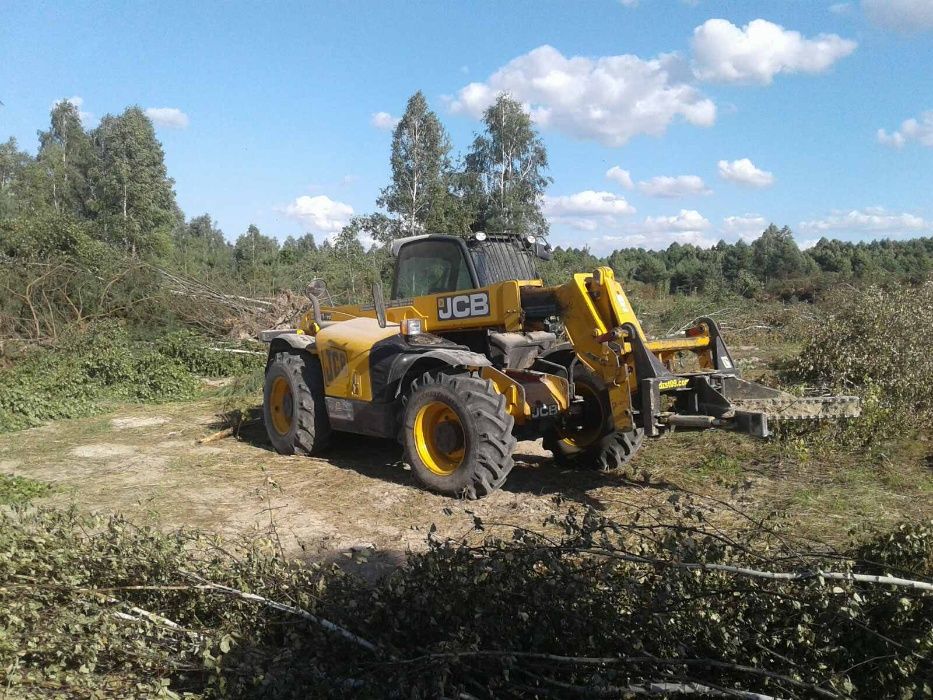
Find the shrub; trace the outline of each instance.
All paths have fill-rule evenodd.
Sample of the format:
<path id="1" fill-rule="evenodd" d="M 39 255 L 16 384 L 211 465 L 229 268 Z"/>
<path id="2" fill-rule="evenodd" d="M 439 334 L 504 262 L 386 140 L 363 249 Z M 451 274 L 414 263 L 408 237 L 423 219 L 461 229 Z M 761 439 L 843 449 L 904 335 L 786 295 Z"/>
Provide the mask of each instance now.
<path id="1" fill-rule="evenodd" d="M 891 533 L 871 534 L 850 553 L 825 551 L 794 541 L 793 532 L 766 521 L 731 537 L 707 524 L 695 504 L 680 503 L 666 519 L 625 525 L 600 518 L 594 511 L 569 515 L 558 523 L 564 535 L 544 537 L 518 529 L 510 540 L 489 538 L 479 546 L 433 541 L 428 552 L 411 555 L 407 566 L 370 585 L 332 568 L 285 561 L 265 539 L 232 544 L 192 531 L 169 533 L 136 527 L 121 518 L 95 519 L 68 511 L 39 509 L 0 515 L 0 686 L 19 694 L 135 696 L 189 692 L 206 698 L 401 697 L 620 697 L 646 694 L 648 684 L 670 697 L 678 684 L 696 683 L 730 696 L 745 691 L 783 697 L 929 697 L 933 646 L 933 594 L 921 588 L 933 573 L 933 526 L 904 524 Z M 917 587 L 854 579 L 859 572 L 922 579 Z M 749 576 L 747 569 L 796 573 L 796 580 Z M 357 643 L 323 625 L 322 618 L 366 641 Z M 213 583 L 248 592 L 249 598 L 210 587 Z"/>
<path id="2" fill-rule="evenodd" d="M 865 440 L 929 424 L 933 417 L 933 352 L 930 346 L 929 331 L 933 326 L 933 281 L 916 287 L 902 286 L 837 289 L 827 301 L 828 315 L 811 328 L 810 334 L 800 354 L 789 366 L 789 378 L 863 396 L 863 417 L 851 425 Z"/>
<path id="3" fill-rule="evenodd" d="M 261 354 L 255 354 L 255 347 L 251 350 L 243 346 L 229 347 L 217 347 L 219 343 L 211 341 L 189 330 L 182 330 L 164 336 L 156 343 L 159 353 L 178 362 L 195 375 L 206 377 L 227 377 L 240 375 L 263 366 L 266 358 Z"/>
<path id="4" fill-rule="evenodd" d="M 55 348 L 31 353 L 11 367 L 0 370 L 0 432 L 38 425 L 46 421 L 90 415 L 100 410 L 104 401 L 110 399 L 150 402 L 180 400 L 192 397 L 198 389 L 198 377 L 239 375 L 262 366 L 262 356 L 251 354 L 225 353 L 211 350 L 207 340 L 193 333 L 183 332 L 168 336 L 154 345 L 132 342 L 123 326 L 99 323 L 86 331 L 66 333 Z"/>

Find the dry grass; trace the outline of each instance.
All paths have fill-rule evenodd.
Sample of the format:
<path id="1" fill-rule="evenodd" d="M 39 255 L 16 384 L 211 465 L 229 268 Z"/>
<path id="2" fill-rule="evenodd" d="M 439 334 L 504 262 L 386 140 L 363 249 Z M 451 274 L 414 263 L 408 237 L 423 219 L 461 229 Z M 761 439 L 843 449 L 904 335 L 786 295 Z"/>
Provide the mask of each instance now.
<path id="1" fill-rule="evenodd" d="M 400 463 L 400 448 L 388 441 L 351 437 L 338 440 L 324 460 L 279 456 L 268 448 L 261 425 L 245 428 L 240 437 L 197 446 L 196 439 L 213 431 L 222 400 L 214 399 L 153 407 L 127 406 L 111 415 L 63 422 L 0 437 L 0 471 L 36 479 L 55 486 L 46 500 L 103 512 L 122 512 L 135 521 L 155 522 L 165 527 L 193 526 L 224 534 L 276 534 L 286 551 L 305 558 L 364 563 L 375 573 L 398 562 L 409 549 L 422 550 L 432 524 L 440 537 L 475 538 L 520 526 L 542 531 L 544 519 L 586 506 L 623 521 L 640 512 L 662 512 L 672 495 L 691 494 L 717 509 L 713 517 L 725 529 L 746 517 L 758 518 L 778 509 L 800 535 L 841 544 L 859 526 L 933 517 L 933 470 L 928 466 L 933 445 L 921 442 L 904 443 L 872 463 L 868 457 L 811 454 L 789 443 L 765 442 L 722 432 L 674 434 L 649 443 L 634 461 L 630 476 L 563 471 L 537 443 L 519 443 L 516 467 L 503 490 L 479 502 L 456 501 L 421 490 Z M 475 515 L 487 525 L 483 533 L 472 530 Z"/>
<path id="2" fill-rule="evenodd" d="M 337 439 L 324 459 L 285 457 L 271 452 L 261 423 L 247 424 L 236 437 L 198 446 L 196 440 L 219 429 L 217 415 L 229 406 L 217 390 L 200 401 L 153 406 L 113 406 L 111 414 L 53 424 L 0 437 L 0 473 L 16 474 L 54 485 L 46 500 L 103 512 L 122 512 L 135 521 L 155 522 L 166 528 L 189 526 L 225 534 L 276 535 L 287 552 L 305 558 L 364 563 L 376 572 L 401 560 L 408 549 L 422 550 L 433 525 L 440 537 L 479 538 L 491 533 L 510 533 L 514 525 L 541 531 L 548 516 L 563 517 L 571 508 L 591 507 L 613 518 L 627 520 L 639 513 L 662 513 L 672 496 L 692 495 L 716 509 L 712 516 L 725 529 L 748 517 L 759 518 L 778 510 L 800 535 L 842 544 L 860 527 L 933 517 L 933 442 L 903 437 L 865 454 L 837 453 L 821 443 L 811 446 L 801 441 L 763 441 L 724 432 L 676 433 L 648 443 L 624 475 L 566 471 L 557 466 L 537 442 L 518 443 L 516 465 L 503 490 L 479 502 L 461 502 L 421 490 L 400 462 L 400 448 L 393 442 L 352 436 Z M 764 338 L 758 331 L 733 343 L 733 352 L 752 378 L 774 379 L 771 368 L 791 347 L 769 331 Z M 484 532 L 473 531 L 474 515 L 485 521 Z"/>

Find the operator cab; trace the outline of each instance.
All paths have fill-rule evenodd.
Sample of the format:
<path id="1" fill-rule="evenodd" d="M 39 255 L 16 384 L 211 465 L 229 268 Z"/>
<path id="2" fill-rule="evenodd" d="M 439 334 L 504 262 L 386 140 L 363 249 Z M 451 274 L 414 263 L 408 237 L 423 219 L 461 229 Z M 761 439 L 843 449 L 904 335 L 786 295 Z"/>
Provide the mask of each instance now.
<path id="1" fill-rule="evenodd" d="M 478 233 L 469 239 L 448 235 L 423 235 L 400 239 L 393 242 L 391 251 L 396 260 L 392 300 L 407 300 L 422 296 L 485 288 L 506 281 L 536 282 L 539 278 L 535 263 L 537 259 L 547 260 L 551 258 L 550 248 L 544 240 L 531 236 L 524 238 L 513 235 L 490 235 Z M 438 331 L 437 335 L 487 356 L 498 369 L 528 370 L 542 354 L 556 343 L 556 335 L 548 330 L 544 319 L 556 315 L 556 303 L 550 290 L 542 290 L 539 283 L 521 286 L 524 327 L 520 332 L 508 332 L 496 328 Z M 534 294 L 544 291 L 545 305 L 534 301 Z"/>
<path id="2" fill-rule="evenodd" d="M 525 238 L 512 235 L 488 235 L 481 232 L 468 239 L 446 235 L 422 235 L 399 239 L 392 243 L 392 253 L 396 258 L 395 274 L 392 291 L 392 300 L 479 288 L 510 280 L 538 280 L 535 259 L 550 260 L 550 249 L 547 243 L 532 236 Z"/>

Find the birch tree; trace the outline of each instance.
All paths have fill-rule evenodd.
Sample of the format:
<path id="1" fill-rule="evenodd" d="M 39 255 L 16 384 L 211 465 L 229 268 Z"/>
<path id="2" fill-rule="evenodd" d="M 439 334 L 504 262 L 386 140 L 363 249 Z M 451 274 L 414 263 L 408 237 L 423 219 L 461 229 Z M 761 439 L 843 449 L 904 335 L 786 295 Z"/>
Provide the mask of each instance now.
<path id="1" fill-rule="evenodd" d="M 99 161 L 93 172 L 93 180 L 99 201 L 99 219 L 103 226 L 106 238 L 123 247 L 133 256 L 146 251 L 164 249 L 171 245 L 171 232 L 177 216 L 172 180 L 167 175 L 162 146 L 156 138 L 152 123 L 139 107 L 131 107 L 118 116 L 106 115 L 92 136 L 99 155 Z"/>
<path id="2" fill-rule="evenodd" d="M 500 94 L 495 103 L 486 110 L 483 119 L 486 133 L 477 135 L 466 158 L 465 185 L 469 200 L 475 212 L 474 230 L 501 233 L 547 235 L 548 224 L 540 208 L 540 200 L 551 179 L 547 176 L 548 162 L 546 150 L 528 115 L 519 103 L 506 94 Z"/>
<path id="3" fill-rule="evenodd" d="M 43 176 L 43 201 L 58 214 L 67 214 L 86 217 L 93 211 L 93 199 L 87 175 L 93 165 L 94 153 L 91 141 L 81 122 L 79 111 L 73 103 L 64 100 L 55 104 L 51 112 L 49 131 L 38 131 L 39 141 L 37 164 Z"/>
<path id="4" fill-rule="evenodd" d="M 451 167 L 449 156 L 451 146 L 447 134 L 435 113 L 429 109 L 424 95 L 419 90 L 409 100 L 404 114 L 393 132 L 391 159 L 392 181 L 381 193 L 378 204 L 398 217 L 398 234 L 411 235 L 425 231 L 429 225 L 443 225 L 445 209 L 450 206 L 449 182 Z"/>

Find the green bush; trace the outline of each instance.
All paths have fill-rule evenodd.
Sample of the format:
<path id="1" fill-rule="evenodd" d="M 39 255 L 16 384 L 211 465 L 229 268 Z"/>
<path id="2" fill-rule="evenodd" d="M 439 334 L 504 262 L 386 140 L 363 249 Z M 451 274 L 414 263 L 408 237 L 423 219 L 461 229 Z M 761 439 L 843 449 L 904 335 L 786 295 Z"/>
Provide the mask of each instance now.
<path id="1" fill-rule="evenodd" d="M 915 287 L 905 286 L 837 289 L 825 303 L 830 312 L 811 327 L 810 334 L 799 356 L 791 363 L 788 373 L 790 379 L 863 396 L 863 416 L 848 426 L 848 435 L 864 442 L 929 425 L 933 418 L 933 351 L 930 347 L 930 330 L 933 326 L 933 281 Z"/>
<path id="2" fill-rule="evenodd" d="M 31 353 L 11 367 L 0 370 L 0 432 L 34 426 L 50 420 L 80 417 L 98 412 L 107 400 L 154 402 L 189 399 L 196 394 L 201 376 L 236 376 L 262 366 L 262 358 L 258 355 L 225 353 L 211 350 L 206 339 L 189 332 L 175 333 L 153 344 L 134 343 L 124 328 L 118 325 L 99 324 L 85 331 L 65 334 L 55 348 Z"/>
<path id="3" fill-rule="evenodd" d="M 199 386 L 198 379 L 183 365 L 156 352 L 146 352 L 139 355 L 135 368 L 136 372 L 136 379 L 124 388 L 130 398 L 142 402 L 155 402 L 188 399 L 194 396 Z"/>
<path id="4" fill-rule="evenodd" d="M 853 580 L 850 573 L 893 574 L 927 582 L 933 574 L 933 526 L 916 524 L 870 536 L 851 552 L 823 551 L 794 542 L 793 532 L 769 522 L 730 537 L 708 525 L 693 504 L 681 504 L 669 520 L 622 525 L 589 511 L 562 519 L 563 535 L 546 538 L 518 529 L 508 541 L 489 538 L 479 546 L 433 541 L 428 552 L 411 555 L 407 565 L 371 585 L 324 565 L 305 565 L 278 557 L 266 539 L 233 544 L 191 531 L 168 533 L 134 526 L 121 518 L 99 519 L 59 510 L 20 510 L 0 516 L 0 686 L 19 696 L 113 697 L 167 695 L 209 698 L 404 697 L 629 697 L 652 684 L 700 684 L 728 695 L 754 692 L 783 698 L 840 697 L 929 698 L 933 647 L 933 593 L 916 588 Z M 367 640 L 369 649 L 323 627 L 322 618 Z M 799 573 L 799 579 L 755 578 L 747 570 Z M 208 587 L 212 582 L 254 595 L 250 600 Z M 292 612 L 264 605 L 262 599 L 293 606 Z"/>
<path id="5" fill-rule="evenodd" d="M 0 370 L 0 432 L 35 426 L 47 421 L 91 415 L 99 410 L 99 400 L 104 392 L 102 386 L 89 378 L 75 357 L 65 353 L 33 353 L 10 369 Z"/>
<path id="6" fill-rule="evenodd" d="M 246 354 L 256 352 L 255 347 L 251 350 L 243 346 L 229 347 L 215 347 L 221 344 L 209 340 L 189 330 L 182 330 L 164 336 L 157 343 L 159 354 L 174 359 L 194 374 L 205 377 L 227 377 L 240 375 L 263 366 L 266 358 L 261 354 Z M 232 350 L 239 352 L 228 352 Z"/>

